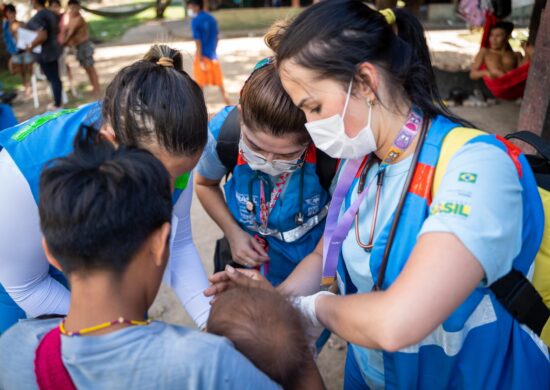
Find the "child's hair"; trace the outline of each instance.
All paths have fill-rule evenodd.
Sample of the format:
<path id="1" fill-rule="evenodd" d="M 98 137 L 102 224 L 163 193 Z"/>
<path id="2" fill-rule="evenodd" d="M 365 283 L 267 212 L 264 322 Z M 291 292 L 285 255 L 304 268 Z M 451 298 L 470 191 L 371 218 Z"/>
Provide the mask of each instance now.
<path id="1" fill-rule="evenodd" d="M 69 0 L 68 3 L 68 5 L 76 5 L 80 6 L 81 5 L 79 0 Z"/>
<path id="2" fill-rule="evenodd" d="M 8 4 L 6 4 L 4 8 L 4 16 L 7 16 L 7 13 L 10 12 L 15 14 L 16 13 L 16 9 L 14 5 L 10 3 Z"/>
<path id="3" fill-rule="evenodd" d="M 259 369 L 285 388 L 293 387 L 299 377 L 304 366 L 311 357 L 302 316 L 290 303 L 279 294 L 262 289 L 237 287 L 221 294 L 213 303 L 206 328 L 208 332 L 226 337 L 232 341 L 237 349 L 253 363 Z"/>
<path id="4" fill-rule="evenodd" d="M 142 147 L 155 143 L 171 153 L 191 156 L 202 151 L 207 141 L 207 111 L 202 91 L 183 69 L 183 61 L 181 53 L 165 45 L 153 45 L 143 59 L 119 71 L 107 88 L 102 105 L 102 117 L 113 129 L 119 144 Z"/>
<path id="5" fill-rule="evenodd" d="M 116 149 L 108 141 L 89 142 L 83 128 L 75 142 L 75 150 L 69 156 L 53 160 L 43 171 L 40 177 L 39 204 L 40 223 L 43 234 L 51 252 L 66 273 L 106 270 L 121 274 L 145 240 L 164 223 L 171 221 L 172 201 L 169 175 L 162 163 L 147 151 L 123 146 Z"/>
<path id="6" fill-rule="evenodd" d="M 49 0 L 48 2 L 48 6 L 50 7 L 54 5 L 59 5 L 57 6 L 61 7 L 61 3 L 60 0 Z M 75 1 L 73 0 L 69 0 L 68 5 L 72 4 L 71 3 L 71 1 Z"/>
<path id="7" fill-rule="evenodd" d="M 506 21 L 500 21 L 496 23 L 490 28 L 491 31 L 498 28 L 504 30 L 507 35 L 513 34 L 512 33 L 514 29 L 514 25 L 512 22 Z"/>

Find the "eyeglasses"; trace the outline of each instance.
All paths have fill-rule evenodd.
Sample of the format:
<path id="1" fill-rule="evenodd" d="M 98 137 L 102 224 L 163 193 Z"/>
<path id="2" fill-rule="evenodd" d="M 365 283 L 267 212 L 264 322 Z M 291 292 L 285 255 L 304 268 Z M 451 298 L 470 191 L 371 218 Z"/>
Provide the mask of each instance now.
<path id="1" fill-rule="evenodd" d="M 239 144 L 239 148 L 245 161 L 249 163 L 260 165 L 266 165 L 271 164 L 275 169 L 283 170 L 288 172 L 292 172 L 298 169 L 302 166 L 303 162 L 303 156 L 305 149 L 300 152 L 300 157 L 292 160 L 280 160 L 282 159 L 273 160 L 270 162 L 262 155 L 252 150 L 241 137 Z"/>

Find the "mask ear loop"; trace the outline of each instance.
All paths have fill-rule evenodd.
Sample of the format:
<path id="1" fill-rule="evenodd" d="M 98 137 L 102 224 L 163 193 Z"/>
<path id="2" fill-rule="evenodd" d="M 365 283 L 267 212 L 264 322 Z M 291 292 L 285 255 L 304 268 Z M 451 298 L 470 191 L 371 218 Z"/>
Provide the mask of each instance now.
<path id="1" fill-rule="evenodd" d="M 351 96 L 352 87 L 353 81 L 353 77 L 349 85 L 346 99 L 342 114 L 342 119 L 343 119 L 347 111 L 348 104 Z"/>
<path id="2" fill-rule="evenodd" d="M 367 126 L 369 129 L 373 129 L 371 127 L 372 111 L 372 108 L 374 104 L 373 102 L 369 100 L 368 103 L 367 101 L 369 107 L 368 120 Z"/>

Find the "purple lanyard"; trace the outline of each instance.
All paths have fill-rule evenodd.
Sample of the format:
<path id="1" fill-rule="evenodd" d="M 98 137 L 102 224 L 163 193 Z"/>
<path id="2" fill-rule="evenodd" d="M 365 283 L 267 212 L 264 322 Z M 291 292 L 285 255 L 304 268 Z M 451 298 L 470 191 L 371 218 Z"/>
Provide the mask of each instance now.
<path id="1" fill-rule="evenodd" d="M 364 159 L 360 159 L 348 160 L 343 172 L 339 177 L 330 205 L 327 217 L 323 238 L 323 271 L 322 286 L 330 285 L 334 280 L 340 251 L 343 241 L 348 234 L 356 214 L 369 189 L 370 185 L 374 180 L 371 180 L 368 184 L 339 220 L 339 216 L 342 205 L 352 183 Z M 381 165 L 375 177 L 379 174 L 381 170 L 385 169 L 385 165 Z"/>
<path id="2" fill-rule="evenodd" d="M 338 180 L 329 208 L 323 238 L 323 269 L 321 285 L 325 287 L 330 286 L 334 281 L 341 248 L 344 240 L 347 236 L 357 212 L 369 189 L 370 185 L 374 179 L 368 184 L 353 203 L 345 212 L 341 218 L 339 217 L 343 202 L 363 161 L 363 158 L 358 159 L 348 160 L 346 165 Z M 394 162 L 412 143 L 421 127 L 422 121 L 422 115 L 413 108 L 405 124 L 395 139 L 391 148 L 386 157 L 379 167 L 375 179 L 388 164 Z"/>

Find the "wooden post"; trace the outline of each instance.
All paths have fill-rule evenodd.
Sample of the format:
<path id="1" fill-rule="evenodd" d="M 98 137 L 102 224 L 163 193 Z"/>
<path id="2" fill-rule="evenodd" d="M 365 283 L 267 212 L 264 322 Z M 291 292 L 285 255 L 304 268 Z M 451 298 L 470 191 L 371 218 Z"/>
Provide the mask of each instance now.
<path id="1" fill-rule="evenodd" d="M 520 116 L 518 126 L 518 130 L 528 130 L 541 135 L 545 139 L 550 141 L 550 72 L 547 70 L 550 65 L 550 7 L 546 6 L 540 18 L 539 30 L 536 39 L 534 56 L 530 68 L 524 96 L 520 112 Z M 531 35 L 536 32 L 530 32 Z"/>

